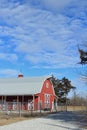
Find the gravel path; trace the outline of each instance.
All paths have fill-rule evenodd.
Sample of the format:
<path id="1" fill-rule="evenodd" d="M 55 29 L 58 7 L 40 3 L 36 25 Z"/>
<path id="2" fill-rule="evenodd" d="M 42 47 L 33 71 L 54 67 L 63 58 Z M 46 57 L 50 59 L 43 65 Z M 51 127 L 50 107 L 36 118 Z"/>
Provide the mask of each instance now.
<path id="1" fill-rule="evenodd" d="M 0 130 L 86 130 L 82 128 L 81 129 L 81 124 L 77 121 L 76 121 L 75 117 L 76 115 L 72 113 L 62 112 L 63 113 L 52 114 L 46 117 L 42 118 L 33 119 L 29 120 L 16 123 L 4 126 L 0 126 Z"/>

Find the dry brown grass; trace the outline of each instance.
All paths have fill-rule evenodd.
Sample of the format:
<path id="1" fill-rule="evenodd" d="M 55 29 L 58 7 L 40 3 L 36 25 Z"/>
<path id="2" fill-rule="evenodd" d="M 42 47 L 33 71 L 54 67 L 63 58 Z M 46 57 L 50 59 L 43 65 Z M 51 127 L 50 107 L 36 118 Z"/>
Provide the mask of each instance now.
<path id="1" fill-rule="evenodd" d="M 86 111 L 87 110 L 87 106 L 67 106 L 67 111 Z"/>
<path id="2" fill-rule="evenodd" d="M 35 112 L 37 113 L 26 112 L 22 113 L 20 117 L 19 114 L 20 113 L 10 113 L 10 116 L 8 117 L 5 112 L 0 112 L 0 126 L 6 125 L 14 123 L 25 120 L 27 120 L 40 117 L 45 116 L 47 116 L 50 112 L 45 113 L 47 112 L 44 113 L 40 113 L 39 111 L 39 113 Z"/>
<path id="3" fill-rule="evenodd" d="M 23 117 L 17 117 L 15 118 L 3 119 L 0 120 L 0 126 L 6 125 L 17 122 L 22 121 L 27 119 Z"/>
<path id="4" fill-rule="evenodd" d="M 13 114 L 15 113 L 10 114 L 10 116 L 8 116 L 4 113 L 0 113 L 0 126 L 7 125 L 13 123 L 14 123 L 25 120 L 30 119 L 33 117 L 29 118 L 25 116 L 23 117 L 19 117 L 18 114 Z"/>

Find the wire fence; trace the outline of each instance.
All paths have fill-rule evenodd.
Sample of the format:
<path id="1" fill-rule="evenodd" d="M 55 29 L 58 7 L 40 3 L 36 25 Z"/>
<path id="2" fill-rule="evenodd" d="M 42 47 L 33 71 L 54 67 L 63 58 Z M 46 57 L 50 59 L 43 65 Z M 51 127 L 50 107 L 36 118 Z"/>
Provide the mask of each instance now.
<path id="1" fill-rule="evenodd" d="M 54 106 L 54 108 L 52 111 L 49 107 L 51 106 L 49 104 L 48 107 L 43 109 L 42 108 L 41 104 L 39 103 L 34 104 L 31 102 L 32 103 L 24 102 L 20 103 L 22 102 L 6 102 L 4 103 L 0 103 L 0 118 L 3 118 L 8 119 L 10 116 L 10 118 L 13 117 L 11 118 L 18 117 L 27 117 L 36 116 L 40 116 L 48 113 L 52 113 L 56 111 L 56 109 Z M 55 106 L 55 104 L 53 105 Z"/>
<path id="2" fill-rule="evenodd" d="M 0 103 L 0 111 L 8 111 L 6 110 L 11 111 L 56 111 L 54 110 L 59 111 L 70 111 L 68 110 L 72 111 L 83 110 L 87 110 L 87 105 L 74 105 L 70 106 L 72 105 L 61 104 L 57 104 L 56 106 L 55 102 L 53 106 L 55 107 L 51 108 L 50 109 L 50 105 L 44 105 L 46 106 L 43 110 L 42 105 L 41 103 L 34 103 L 34 105 L 31 101 L 31 103 L 25 102 L 20 103 L 22 102 L 6 102 L 4 103 Z"/>
<path id="3" fill-rule="evenodd" d="M 6 102 L 4 103 L 0 103 L 0 111 L 3 112 L 4 112 L 8 115 L 11 113 L 18 113 L 19 117 L 20 116 L 24 113 L 27 113 L 31 115 L 37 113 L 41 113 L 39 114 L 49 112 L 53 112 L 57 110 L 55 106 L 55 103 L 54 105 L 54 109 L 51 109 L 50 106 L 52 105 L 48 105 L 44 104 L 44 106 L 46 106 L 43 110 L 43 108 L 41 103 L 34 103 L 34 104 L 31 102 L 27 103 L 29 102 Z"/>
<path id="4" fill-rule="evenodd" d="M 22 102 L 24 103 L 18 102 L 8 102 L 4 103 L 0 103 L 0 111 L 4 111 L 8 110 L 11 111 L 15 111 L 19 110 L 24 111 L 26 110 L 31 111 L 32 110 L 33 112 L 35 107 L 35 111 L 40 110 L 40 109 L 43 110 L 41 104 L 39 103 L 34 104 L 32 103 Z M 65 111 L 67 108 L 67 110 L 71 109 L 72 111 L 77 110 L 87 110 L 87 105 L 72 105 L 60 104 L 58 105 L 57 103 L 57 107 L 54 102 L 54 106 L 53 110 L 63 111 L 61 110 Z M 45 106 L 44 111 L 49 110 L 51 110 L 50 105 L 47 106 L 48 105 L 45 105 L 46 107 Z"/>

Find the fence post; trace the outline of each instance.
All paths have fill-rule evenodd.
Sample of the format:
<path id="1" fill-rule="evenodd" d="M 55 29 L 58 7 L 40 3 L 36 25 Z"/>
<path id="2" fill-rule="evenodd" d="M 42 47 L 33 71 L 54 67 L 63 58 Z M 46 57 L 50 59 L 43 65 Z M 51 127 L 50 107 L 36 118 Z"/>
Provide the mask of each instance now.
<path id="1" fill-rule="evenodd" d="M 67 93 L 66 95 L 66 99 L 65 103 L 66 111 L 67 113 Z"/>
<path id="2" fill-rule="evenodd" d="M 31 117 L 32 115 L 32 108 L 33 110 L 32 106 L 32 102 L 31 101 L 30 105 Z"/>
<path id="3" fill-rule="evenodd" d="M 41 101 L 40 103 L 40 115 L 41 113 Z"/>

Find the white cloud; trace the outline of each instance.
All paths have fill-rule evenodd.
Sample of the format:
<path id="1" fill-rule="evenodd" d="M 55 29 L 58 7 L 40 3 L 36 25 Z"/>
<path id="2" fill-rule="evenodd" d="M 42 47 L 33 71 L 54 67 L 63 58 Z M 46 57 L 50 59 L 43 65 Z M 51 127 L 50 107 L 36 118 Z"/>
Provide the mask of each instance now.
<path id="1" fill-rule="evenodd" d="M 19 72 L 18 70 L 12 69 L 2 69 L 1 71 L 0 69 L 0 74 L 1 76 L 10 77 L 17 77 Z"/>
<path id="2" fill-rule="evenodd" d="M 4 53 L 0 53 L 0 59 L 3 60 L 7 60 L 5 61 L 9 60 L 7 61 L 13 62 L 17 61 L 18 58 L 16 54 L 12 54 Z"/>
<path id="3" fill-rule="evenodd" d="M 57 12 L 59 12 L 59 11 L 64 9 L 66 7 L 73 1 L 75 0 L 65 0 L 67 1 L 63 0 L 40 0 L 34 1 L 36 0 L 30 0 L 32 1 L 28 1 L 29 4 L 30 2 L 33 6 L 36 5 L 36 7 L 41 9 L 46 10 Z"/>
<path id="4" fill-rule="evenodd" d="M 35 69 L 35 65 L 37 67 L 36 65 L 38 65 L 38 67 L 43 68 L 63 68 L 72 67 L 76 67 L 76 64 L 78 60 L 76 56 L 76 58 L 73 58 L 73 56 L 67 56 L 62 53 L 61 54 L 57 53 L 50 52 L 49 54 L 48 51 L 45 55 L 45 53 L 35 54 L 27 54 L 25 57 L 25 59 L 29 61 L 31 64 L 32 62 L 32 66 L 33 64 Z"/>
<path id="5" fill-rule="evenodd" d="M 59 11 L 63 9 L 73 1 L 71 0 L 65 0 L 67 1 L 63 0 L 43 0 L 44 6 L 48 9 L 50 9 L 54 11 Z"/>

